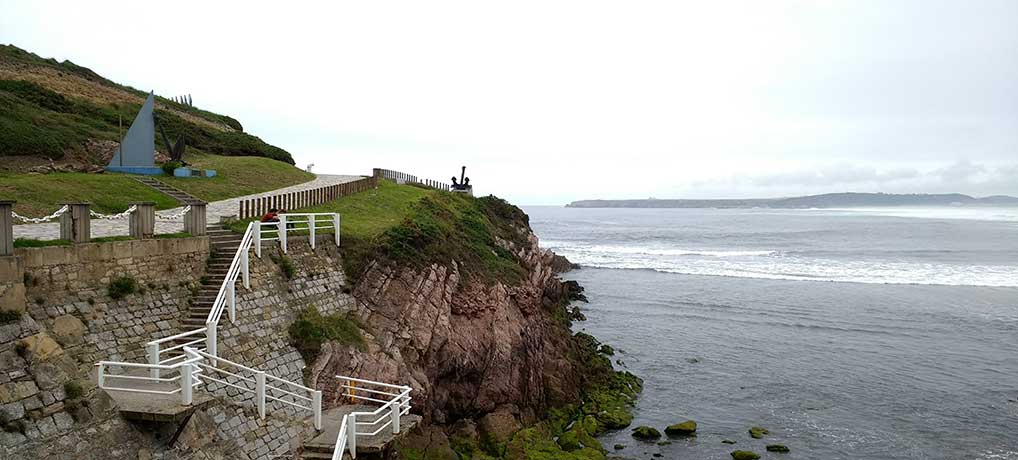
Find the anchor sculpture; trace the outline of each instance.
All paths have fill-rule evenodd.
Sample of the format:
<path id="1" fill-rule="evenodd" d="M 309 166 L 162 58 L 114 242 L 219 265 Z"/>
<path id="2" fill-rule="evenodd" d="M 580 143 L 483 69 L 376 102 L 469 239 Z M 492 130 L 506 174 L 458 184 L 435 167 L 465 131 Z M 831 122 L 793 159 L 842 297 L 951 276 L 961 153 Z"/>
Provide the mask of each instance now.
<path id="1" fill-rule="evenodd" d="M 472 187 L 469 182 L 471 182 L 469 178 L 465 176 L 465 166 L 463 166 L 461 170 L 461 175 L 458 182 L 455 176 L 452 177 L 452 182 L 451 191 L 461 193 L 466 193 L 472 195 Z"/>

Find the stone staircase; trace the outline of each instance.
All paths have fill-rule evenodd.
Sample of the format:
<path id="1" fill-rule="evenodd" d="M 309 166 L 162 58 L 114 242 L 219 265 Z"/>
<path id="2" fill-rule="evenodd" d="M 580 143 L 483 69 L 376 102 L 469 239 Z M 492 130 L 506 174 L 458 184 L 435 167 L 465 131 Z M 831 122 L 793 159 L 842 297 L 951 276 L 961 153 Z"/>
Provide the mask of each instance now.
<path id="1" fill-rule="evenodd" d="M 138 177 L 137 181 L 175 199 L 179 204 L 184 205 L 195 202 L 202 202 L 199 199 L 187 193 L 153 178 L 147 177 Z"/>

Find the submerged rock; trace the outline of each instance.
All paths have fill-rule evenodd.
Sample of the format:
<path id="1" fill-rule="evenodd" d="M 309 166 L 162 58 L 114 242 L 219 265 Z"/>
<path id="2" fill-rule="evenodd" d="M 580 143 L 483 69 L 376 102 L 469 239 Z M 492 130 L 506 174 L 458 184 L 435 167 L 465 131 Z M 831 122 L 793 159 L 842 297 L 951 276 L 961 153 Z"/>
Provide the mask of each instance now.
<path id="1" fill-rule="evenodd" d="M 645 440 L 651 440 L 656 439 L 661 437 L 661 433 L 656 429 L 652 427 L 646 426 L 639 426 L 633 430 L 632 436 L 635 438 Z"/>
<path id="2" fill-rule="evenodd" d="M 725 439 L 725 440 L 720 441 L 724 444 L 735 444 L 736 442 L 737 441 Z"/>
<path id="3" fill-rule="evenodd" d="M 626 446 L 623 444 L 615 444 L 614 447 L 615 450 L 621 450 L 625 448 Z"/>
<path id="4" fill-rule="evenodd" d="M 668 426 L 665 430 L 665 433 L 671 435 L 694 435 L 697 429 L 697 425 L 695 421 L 688 420 L 686 421 Z"/>
<path id="5" fill-rule="evenodd" d="M 733 459 L 734 460 L 756 460 L 761 458 L 760 455 L 755 453 L 756 452 L 741 450 L 737 450 L 730 453 Z"/>
<path id="6" fill-rule="evenodd" d="M 770 452 L 777 452 L 786 453 L 790 451 L 788 447 L 782 444 L 770 444 L 766 446 L 766 450 Z"/>
<path id="7" fill-rule="evenodd" d="M 673 443 L 670 441 L 661 441 L 657 442 L 658 447 L 659 446 L 665 446 L 670 445 Z"/>
<path id="8" fill-rule="evenodd" d="M 749 429 L 749 433 L 753 439 L 760 439 L 767 435 L 771 434 L 766 428 L 758 427 L 752 427 Z"/>

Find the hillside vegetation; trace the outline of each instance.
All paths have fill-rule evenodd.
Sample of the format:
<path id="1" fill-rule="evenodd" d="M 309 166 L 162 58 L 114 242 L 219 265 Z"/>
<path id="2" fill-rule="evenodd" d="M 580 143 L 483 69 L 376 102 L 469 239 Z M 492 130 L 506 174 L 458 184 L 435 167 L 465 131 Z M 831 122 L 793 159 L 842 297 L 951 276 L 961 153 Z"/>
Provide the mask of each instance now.
<path id="1" fill-rule="evenodd" d="M 136 181 L 135 176 L 115 173 L 94 174 L 71 172 L 61 172 L 45 174 L 25 174 L 0 172 L 0 199 L 16 199 L 15 212 L 30 217 L 39 217 L 54 212 L 64 201 L 90 201 L 93 209 L 101 213 L 114 213 L 122 211 L 129 207 L 129 203 L 139 201 L 154 201 L 158 210 L 177 207 L 178 203 L 170 197 Z M 315 176 L 285 163 L 261 157 L 229 157 L 189 151 L 185 158 L 197 167 L 215 169 L 221 174 L 213 178 L 182 178 L 163 176 L 158 179 L 203 200 L 214 201 L 272 190 L 313 180 Z"/>
<path id="2" fill-rule="evenodd" d="M 68 61 L 60 62 L 40 57 L 11 45 L 0 45 L 0 156 L 38 155 L 57 160 L 71 153 L 91 157 L 98 163 L 109 157 L 108 146 L 98 150 L 92 146 L 95 141 L 118 141 L 121 131 L 121 121 L 125 132 L 148 93 L 112 82 L 85 68 Z M 189 146 L 206 152 L 224 155 L 261 156 L 293 164 L 291 154 L 243 131 L 242 125 L 235 119 L 157 97 L 156 115 L 170 138 L 186 135 Z M 157 150 L 162 150 L 161 142 L 157 142 Z"/>

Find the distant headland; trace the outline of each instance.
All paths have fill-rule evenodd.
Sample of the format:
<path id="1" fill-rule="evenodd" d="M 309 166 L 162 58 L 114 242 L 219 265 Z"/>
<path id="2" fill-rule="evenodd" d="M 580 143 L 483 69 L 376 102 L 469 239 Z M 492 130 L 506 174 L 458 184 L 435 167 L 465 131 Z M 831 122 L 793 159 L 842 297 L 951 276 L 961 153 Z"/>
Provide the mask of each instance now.
<path id="1" fill-rule="evenodd" d="M 825 194 L 794 197 L 758 199 L 653 199 L 595 200 L 582 200 L 569 203 L 565 207 L 582 208 L 752 208 L 756 207 L 769 208 L 825 208 L 858 207 L 921 206 L 1018 206 L 1018 198 L 1004 195 L 997 195 L 978 198 L 963 194 L 897 194 L 875 193 L 831 193 Z"/>

